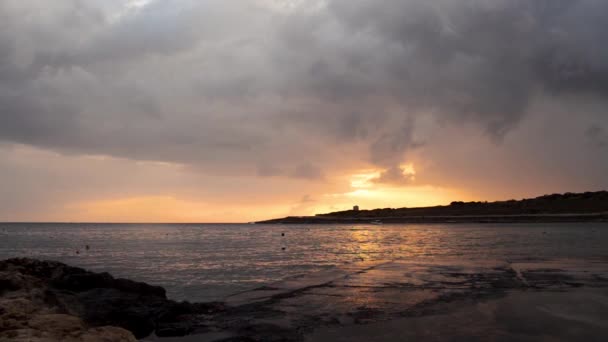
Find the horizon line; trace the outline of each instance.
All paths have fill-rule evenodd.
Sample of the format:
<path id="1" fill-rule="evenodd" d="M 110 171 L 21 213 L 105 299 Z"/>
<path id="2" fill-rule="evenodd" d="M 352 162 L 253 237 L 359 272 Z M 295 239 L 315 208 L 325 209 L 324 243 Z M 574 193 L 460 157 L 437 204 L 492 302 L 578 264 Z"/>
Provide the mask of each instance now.
<path id="1" fill-rule="evenodd" d="M 83 222 L 75 221 L 0 221 L 0 224 L 247 224 L 258 221 L 240 222 L 142 222 L 115 222 L 107 221 L 109 222 L 89 221 L 81 221 Z"/>

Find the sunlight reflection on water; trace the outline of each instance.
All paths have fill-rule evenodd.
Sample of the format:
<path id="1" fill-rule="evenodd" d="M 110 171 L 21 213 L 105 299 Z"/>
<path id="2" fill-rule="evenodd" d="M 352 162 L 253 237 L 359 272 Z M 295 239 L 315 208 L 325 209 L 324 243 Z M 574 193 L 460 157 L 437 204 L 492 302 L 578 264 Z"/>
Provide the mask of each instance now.
<path id="1" fill-rule="evenodd" d="M 382 226 L 322 225 L 291 226 L 287 225 L 167 225 L 51 224 L 0 224 L 0 259 L 25 256 L 57 260 L 96 271 L 108 271 L 114 275 L 165 286 L 171 298 L 195 301 L 216 300 L 235 292 L 252 288 L 287 277 L 328 268 L 345 263 L 374 260 L 391 260 L 407 258 L 426 258 L 455 257 L 471 259 L 514 259 L 541 257 L 608 257 L 608 224 L 537 224 L 491 225 L 487 224 L 437 225 L 386 225 Z M 90 251 L 85 249 L 85 245 L 91 245 Z"/>

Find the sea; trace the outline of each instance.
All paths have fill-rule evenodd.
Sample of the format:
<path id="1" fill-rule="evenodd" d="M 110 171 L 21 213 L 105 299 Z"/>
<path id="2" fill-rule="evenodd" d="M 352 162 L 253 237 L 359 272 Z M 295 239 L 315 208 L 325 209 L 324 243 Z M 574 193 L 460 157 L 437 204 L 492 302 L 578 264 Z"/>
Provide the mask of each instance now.
<path id="1" fill-rule="evenodd" d="M 381 260 L 424 260 L 452 258 L 475 260 L 492 259 L 510 261 L 565 258 L 608 259 L 608 223 L 510 224 L 406 224 L 384 225 L 280 225 L 236 224 L 152 224 L 0 223 L 0 259 L 27 257 L 58 261 L 97 272 L 108 272 L 115 276 L 162 286 L 166 289 L 169 298 L 194 302 L 222 300 L 232 294 L 260 287 L 285 278 L 298 276 L 351 263 Z"/>

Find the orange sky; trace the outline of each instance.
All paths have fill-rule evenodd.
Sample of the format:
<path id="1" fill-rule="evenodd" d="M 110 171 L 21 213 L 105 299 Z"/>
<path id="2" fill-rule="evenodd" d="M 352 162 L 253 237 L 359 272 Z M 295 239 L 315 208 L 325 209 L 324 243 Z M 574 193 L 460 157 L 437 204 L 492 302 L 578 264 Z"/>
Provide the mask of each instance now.
<path id="1" fill-rule="evenodd" d="M 533 132 L 544 125 L 544 116 L 538 116 L 538 120 L 530 122 L 499 143 L 490 142 L 474 128 L 468 130 L 443 128 L 427 137 L 434 142 L 409 152 L 399 164 L 401 178 L 386 181 L 380 178 L 387 170 L 362 160 L 358 153 L 342 149 L 325 164 L 316 162 L 324 172 L 320 174 L 267 174 L 251 169 L 214 170 L 199 165 L 146 161 L 78 153 L 61 153 L 24 145 L 0 145 L 0 167 L 3 176 L 0 180 L 0 221 L 125 222 L 246 222 L 293 215 L 308 215 L 348 209 L 357 204 L 364 209 L 391 207 L 411 207 L 448 204 L 452 201 L 519 199 L 557 192 L 597 190 L 602 188 L 602 168 L 579 167 L 597 161 L 590 156 L 572 153 L 560 159 L 546 153 L 544 144 L 528 142 Z M 458 145 L 454 148 L 453 136 L 459 136 Z M 573 148 L 564 145 L 561 152 Z"/>
<path id="2" fill-rule="evenodd" d="M 378 169 L 355 169 L 345 173 L 327 175 L 322 179 L 302 180 L 279 177 L 227 177 L 202 175 L 183 166 L 168 163 L 140 162 L 109 157 L 64 155 L 24 146 L 18 146 L 4 151 L 4 161 L 23 171 L 20 175 L 33 177 L 22 181 L 30 184 L 14 192 L 23 191 L 22 208 L 15 208 L 14 212 L 4 212 L 0 219 L 11 221 L 125 222 L 246 222 L 290 215 L 306 215 L 348 209 L 355 205 L 365 208 L 438 205 L 448 203 L 454 199 L 471 199 L 461 190 L 414 184 L 390 185 L 375 183 L 382 170 Z M 415 165 L 403 164 L 404 173 L 415 179 Z"/>

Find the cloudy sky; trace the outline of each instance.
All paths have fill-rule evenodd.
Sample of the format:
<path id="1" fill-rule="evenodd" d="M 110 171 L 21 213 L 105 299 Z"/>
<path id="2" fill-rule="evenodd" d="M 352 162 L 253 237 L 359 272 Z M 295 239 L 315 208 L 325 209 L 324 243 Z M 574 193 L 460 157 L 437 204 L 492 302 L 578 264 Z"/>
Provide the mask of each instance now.
<path id="1" fill-rule="evenodd" d="M 455 200 L 488 200 L 518 198 L 558 192 L 608 189 L 608 46 L 606 42 L 608 2 L 604 0 L 31 0 L 1 0 L 0 5 L 0 221 L 189 221 L 238 222 L 289 215 L 306 215 L 360 205 L 366 208 L 443 204 Z"/>

